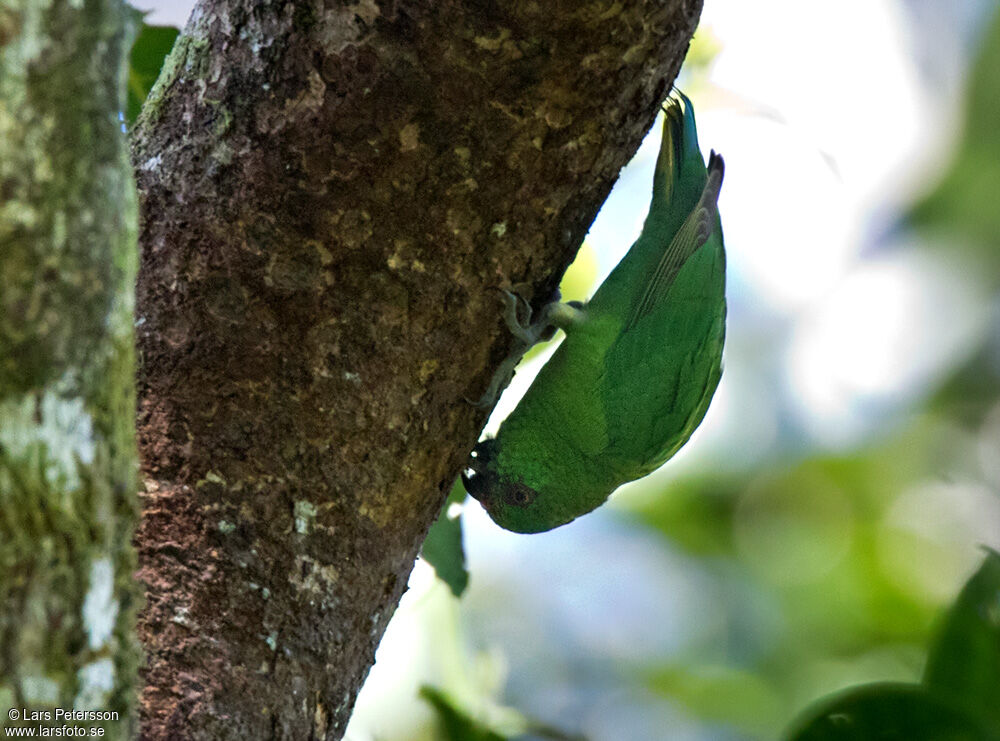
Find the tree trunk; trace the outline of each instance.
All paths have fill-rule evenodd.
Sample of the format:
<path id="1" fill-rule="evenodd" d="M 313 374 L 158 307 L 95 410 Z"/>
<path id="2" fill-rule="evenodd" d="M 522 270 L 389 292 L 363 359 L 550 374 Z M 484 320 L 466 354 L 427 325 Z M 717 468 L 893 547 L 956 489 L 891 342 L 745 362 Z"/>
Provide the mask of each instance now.
<path id="1" fill-rule="evenodd" d="M 125 61 L 132 37 L 130 14 L 121 0 L 26 0 L 0 3 L 0 709 L 6 722 L 37 711 L 45 723 L 27 722 L 28 727 L 63 724 L 54 709 L 114 712 L 118 718 L 83 724 L 103 727 L 107 738 L 131 738 L 138 647 L 132 635 L 138 593 L 131 582 L 136 560 L 130 543 L 135 513 L 134 372 L 132 318 L 135 265 L 135 193 L 118 112 L 124 107 Z"/>
<path id="2" fill-rule="evenodd" d="M 149 599 L 139 627 L 149 657 L 142 707 L 147 738 L 340 738 L 387 622 L 403 590 L 419 547 L 487 416 L 463 400 L 478 398 L 511 341 L 501 321 L 500 288 L 514 289 L 539 304 L 550 296 L 622 166 L 634 152 L 674 79 L 700 12 L 700 0 L 515 0 L 507 3 L 446 0 L 361 0 L 355 3 L 311 0 L 203 0 L 168 60 L 137 125 L 133 155 L 141 197 L 141 263 L 138 287 L 140 442 L 146 480 L 144 521 L 137 539 Z"/>

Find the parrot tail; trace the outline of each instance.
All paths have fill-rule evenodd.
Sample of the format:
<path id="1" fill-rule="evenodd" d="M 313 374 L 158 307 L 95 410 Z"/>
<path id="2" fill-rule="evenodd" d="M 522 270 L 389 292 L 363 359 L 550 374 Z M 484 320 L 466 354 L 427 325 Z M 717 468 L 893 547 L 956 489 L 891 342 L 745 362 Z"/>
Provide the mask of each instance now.
<path id="1" fill-rule="evenodd" d="M 697 166 L 703 173 L 705 167 L 700 152 L 693 106 L 687 96 L 675 89 L 676 97 L 672 96 L 664 109 L 665 117 L 660 151 L 655 169 L 653 186 L 654 202 L 659 201 L 670 203 L 674 195 L 674 189 L 678 182 L 687 175 L 686 169 Z"/>
<path id="2" fill-rule="evenodd" d="M 717 208 L 717 205 L 725 170 L 724 161 L 721 155 L 714 150 L 711 150 L 707 169 L 708 175 L 708 179 L 702 194 L 699 205 L 710 210 L 714 217 Z"/>

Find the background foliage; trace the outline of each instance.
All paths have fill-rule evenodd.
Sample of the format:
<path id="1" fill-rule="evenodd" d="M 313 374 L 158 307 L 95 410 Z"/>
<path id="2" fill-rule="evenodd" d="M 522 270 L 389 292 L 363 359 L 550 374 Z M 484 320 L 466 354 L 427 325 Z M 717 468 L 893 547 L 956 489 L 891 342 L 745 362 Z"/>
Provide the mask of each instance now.
<path id="1" fill-rule="evenodd" d="M 806 4 L 773 0 L 749 8 L 738 0 L 706 0 L 705 15 L 679 84 L 695 101 L 703 147 L 723 151 L 728 171 L 721 204 L 730 260 L 730 331 L 723 384 L 703 427 L 684 451 L 658 473 L 617 493 L 611 505 L 553 533 L 525 537 L 499 531 L 472 502 L 463 511 L 470 582 L 459 600 L 467 575 L 442 553 L 454 552 L 458 532 L 454 518 L 424 549 L 448 580 L 448 587 L 420 564 L 383 644 L 347 735 L 353 741 L 410 741 L 526 738 L 623 739 L 855 739 L 891 730 L 907 738 L 994 738 L 1000 723 L 1000 560 L 979 546 L 1000 547 L 1000 209 L 1000 25 L 991 2 L 914 0 Z M 642 224 L 658 141 L 658 126 L 620 180 L 562 286 L 565 298 L 585 298 L 626 249 Z M 135 55 L 135 90 L 147 89 L 172 38 L 170 31 L 146 29 Z M 490 424 L 495 429 L 551 349 L 528 356 Z"/>
<path id="2" fill-rule="evenodd" d="M 406 700 L 407 684 L 396 671 L 452 691 L 455 704 L 505 738 L 545 738 L 526 729 L 541 721 L 589 739 L 681 739 L 866 738 L 893 727 L 906 738 L 991 738 L 998 722 L 977 717 L 997 693 L 997 585 L 982 585 L 996 561 L 977 576 L 983 604 L 958 606 L 939 639 L 945 609 L 984 560 L 981 544 L 1000 546 L 1000 333 L 996 209 L 990 205 L 999 197 L 1000 24 L 991 21 L 992 7 L 891 2 L 830 8 L 817 19 L 785 2 L 762 16 L 787 18 L 771 33 L 773 58 L 751 62 L 745 76 L 792 76 L 778 66 L 794 56 L 806 67 L 787 86 L 826 83 L 822 48 L 810 57 L 801 48 L 843 14 L 877 27 L 860 39 L 859 78 L 841 79 L 798 106 L 759 80 L 748 84 L 731 68 L 750 46 L 731 29 L 746 11 L 711 0 L 680 84 L 694 98 L 704 145 L 724 152 L 729 166 L 722 204 L 730 258 L 730 334 L 725 383 L 704 428 L 684 453 L 657 474 L 618 493 L 610 507 L 537 541 L 495 532 L 470 502 L 466 514 L 471 587 L 459 606 L 415 575 L 414 594 L 392 627 L 351 729 L 352 740 L 459 738 L 432 715 L 416 730 L 422 709 Z M 649 168 L 657 144 L 655 129 L 593 228 L 567 295 L 581 298 L 580 274 L 601 277 L 629 243 L 644 213 Z M 929 680 L 955 670 L 961 694 L 980 697 L 972 717 L 943 694 L 920 687 L 930 653 Z M 497 718 L 510 706 L 531 720 L 516 729 Z M 854 718 L 846 727 L 823 725 L 830 713 Z M 418 650 L 394 650 L 403 634 Z M 514 387 L 495 418 L 517 401 Z"/>

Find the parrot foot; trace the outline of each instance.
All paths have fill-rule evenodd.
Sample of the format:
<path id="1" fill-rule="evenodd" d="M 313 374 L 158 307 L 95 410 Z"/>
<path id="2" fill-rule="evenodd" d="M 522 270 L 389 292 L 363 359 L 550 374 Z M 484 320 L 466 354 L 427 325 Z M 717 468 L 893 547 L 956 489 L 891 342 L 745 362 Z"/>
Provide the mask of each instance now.
<path id="1" fill-rule="evenodd" d="M 495 372 L 486 390 L 480 399 L 469 403 L 478 408 L 489 408 L 513 377 L 515 368 L 529 349 L 540 342 L 551 340 L 557 329 L 566 329 L 582 320 L 584 314 L 582 302 L 576 301 L 561 303 L 557 294 L 554 300 L 544 306 L 536 320 L 532 322 L 533 311 L 529 303 L 522 297 L 509 291 L 503 290 L 504 304 L 504 321 L 515 339 L 514 347 Z"/>
<path id="2" fill-rule="evenodd" d="M 506 387 L 514 375 L 514 371 L 527 349 L 522 349 L 517 352 L 513 352 L 504 359 L 493 375 L 487 388 L 481 397 L 477 401 L 465 400 L 478 409 L 486 409 L 491 407 L 499 396 L 502 389 Z"/>
<path id="3" fill-rule="evenodd" d="M 535 344 L 551 340 L 557 329 L 565 330 L 581 321 L 583 317 L 583 303 L 578 301 L 561 302 L 558 295 L 543 307 L 536 320 L 532 322 L 532 309 L 529 303 L 519 295 L 503 290 L 505 306 L 504 319 L 509 329 L 516 339 L 528 349 Z"/>

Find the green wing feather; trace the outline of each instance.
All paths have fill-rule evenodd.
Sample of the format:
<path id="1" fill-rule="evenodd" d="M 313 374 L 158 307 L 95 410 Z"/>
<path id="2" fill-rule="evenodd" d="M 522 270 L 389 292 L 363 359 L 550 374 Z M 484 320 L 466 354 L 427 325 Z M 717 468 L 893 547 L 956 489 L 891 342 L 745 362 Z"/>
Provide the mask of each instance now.
<path id="1" fill-rule="evenodd" d="M 671 242 L 626 322 L 625 329 L 607 352 L 603 399 L 608 429 L 610 456 L 625 463 L 624 476 L 635 478 L 656 469 L 685 443 L 702 419 L 721 376 L 721 356 L 724 339 L 725 305 L 724 288 L 725 256 L 716 204 L 723 173 L 722 159 L 713 153 L 709 163 L 709 175 L 698 203 Z"/>
<path id="2" fill-rule="evenodd" d="M 609 458 L 622 461 L 628 478 L 636 478 L 655 470 L 684 444 L 702 419 L 721 376 L 721 355 L 724 336 L 725 305 L 720 296 L 713 306 L 686 297 L 663 303 L 653 312 L 640 320 L 633 329 L 623 334 L 609 351 L 603 401 L 608 431 Z M 705 250 L 696 254 L 686 267 L 696 274 L 721 273 L 721 252 Z M 678 289 L 688 282 L 683 269 L 673 288 Z"/>
<path id="3" fill-rule="evenodd" d="M 697 205 L 685 220 L 662 256 L 632 314 L 626 323 L 625 331 L 631 330 L 642 317 L 647 315 L 663 301 L 679 271 L 687 261 L 710 237 L 718 217 L 717 203 L 724 173 L 723 159 L 713 151 L 710 156 L 707 181 Z"/>

